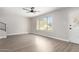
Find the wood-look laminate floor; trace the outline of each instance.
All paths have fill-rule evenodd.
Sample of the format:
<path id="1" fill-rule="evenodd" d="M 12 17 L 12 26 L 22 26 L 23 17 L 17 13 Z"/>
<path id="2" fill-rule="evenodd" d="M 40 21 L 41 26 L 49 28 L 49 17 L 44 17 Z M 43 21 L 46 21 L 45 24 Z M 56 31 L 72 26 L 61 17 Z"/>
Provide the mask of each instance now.
<path id="1" fill-rule="evenodd" d="M 72 43 L 59 40 L 51 38 L 49 38 L 37 35 L 31 34 L 27 34 L 25 35 L 20 35 L 12 36 L 8 36 L 8 38 L 4 39 L 0 39 L 0 52 L 79 52 L 79 45 L 77 44 Z"/>

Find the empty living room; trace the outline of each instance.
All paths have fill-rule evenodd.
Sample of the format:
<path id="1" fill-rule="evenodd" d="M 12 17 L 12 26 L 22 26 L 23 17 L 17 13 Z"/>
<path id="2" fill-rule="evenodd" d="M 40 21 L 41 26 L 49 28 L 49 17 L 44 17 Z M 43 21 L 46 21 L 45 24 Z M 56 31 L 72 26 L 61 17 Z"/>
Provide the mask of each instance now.
<path id="1" fill-rule="evenodd" d="M 0 52 L 79 52 L 79 7 L 0 7 Z"/>

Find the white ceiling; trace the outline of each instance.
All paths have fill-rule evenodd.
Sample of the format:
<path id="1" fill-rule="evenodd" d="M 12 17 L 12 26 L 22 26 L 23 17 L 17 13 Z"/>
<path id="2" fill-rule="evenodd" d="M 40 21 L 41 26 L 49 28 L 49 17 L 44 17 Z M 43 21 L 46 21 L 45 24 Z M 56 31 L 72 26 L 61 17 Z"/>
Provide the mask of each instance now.
<path id="1" fill-rule="evenodd" d="M 53 11 L 60 8 L 56 7 L 36 7 L 35 9 L 40 11 L 33 14 L 34 13 L 26 13 L 26 11 L 22 9 L 24 7 L 6 7 L 4 8 L 7 12 L 20 15 L 26 17 L 33 17 L 46 13 Z"/>

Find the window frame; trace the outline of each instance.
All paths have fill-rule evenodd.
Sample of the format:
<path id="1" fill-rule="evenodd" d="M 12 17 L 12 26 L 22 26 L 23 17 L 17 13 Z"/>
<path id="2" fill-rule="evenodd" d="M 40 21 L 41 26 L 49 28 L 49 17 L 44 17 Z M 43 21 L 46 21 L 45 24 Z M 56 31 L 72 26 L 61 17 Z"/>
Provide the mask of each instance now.
<path id="1" fill-rule="evenodd" d="M 45 16 L 47 17 L 42 17 L 37 19 L 36 22 L 36 30 L 39 31 L 52 31 L 53 29 L 53 24 L 52 26 L 53 23 L 53 17 L 51 16 Z M 49 29 L 48 26 L 46 30 L 40 30 L 40 23 L 40 19 L 47 18 L 47 25 L 49 25 L 48 24 L 49 20 L 48 17 L 52 17 L 52 21 L 51 26 L 52 24 L 51 28 L 52 27 L 52 30 L 47 30 Z M 39 29 L 37 29 L 37 21 L 39 21 L 39 28 L 38 26 Z"/>

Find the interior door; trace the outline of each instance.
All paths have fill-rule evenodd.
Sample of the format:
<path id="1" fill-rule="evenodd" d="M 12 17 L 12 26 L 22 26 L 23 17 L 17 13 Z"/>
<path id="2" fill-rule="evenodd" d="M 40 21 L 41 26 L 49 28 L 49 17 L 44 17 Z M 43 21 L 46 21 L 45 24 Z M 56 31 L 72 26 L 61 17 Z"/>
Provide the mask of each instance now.
<path id="1" fill-rule="evenodd" d="M 79 45 L 79 11 L 72 11 L 74 12 L 70 13 L 69 18 L 69 39 L 71 42 L 78 43 Z"/>

